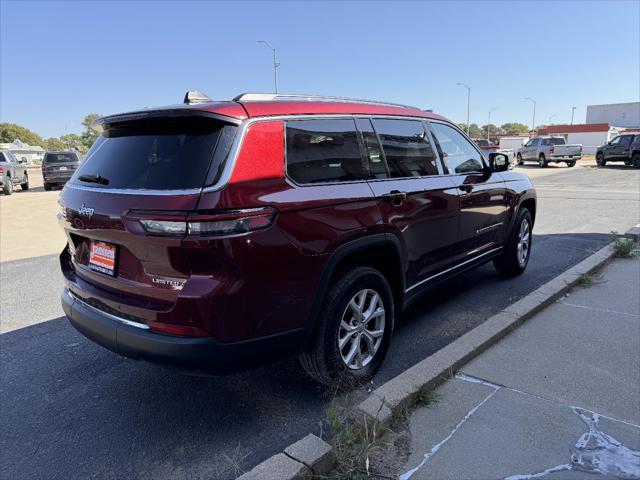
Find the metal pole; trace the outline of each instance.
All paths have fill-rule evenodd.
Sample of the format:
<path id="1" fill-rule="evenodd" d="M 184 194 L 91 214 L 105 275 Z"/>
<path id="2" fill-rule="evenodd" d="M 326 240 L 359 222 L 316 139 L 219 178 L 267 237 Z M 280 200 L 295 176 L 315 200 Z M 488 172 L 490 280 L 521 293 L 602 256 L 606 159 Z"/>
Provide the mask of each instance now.
<path id="1" fill-rule="evenodd" d="M 548 124 L 551 125 L 551 122 L 554 117 L 558 115 L 556 114 L 554 114 L 548 117 Z"/>
<path id="2" fill-rule="evenodd" d="M 470 117 L 470 87 L 462 82 L 458 82 L 456 85 L 462 86 L 466 88 L 468 90 L 467 107 L 467 120 L 466 124 L 467 128 L 467 135 L 469 135 L 470 123 L 469 125 Z"/>
<path id="3" fill-rule="evenodd" d="M 267 41 L 263 40 L 258 40 L 257 43 L 261 43 L 268 47 L 268 48 L 272 50 L 273 56 L 274 79 L 274 87 L 275 93 L 278 93 L 278 79 L 277 70 L 280 65 L 281 64 L 277 62 L 276 49 L 270 45 Z"/>
<path id="4" fill-rule="evenodd" d="M 535 119 L 536 105 L 536 101 L 533 99 L 529 97 L 525 97 L 525 99 L 531 101 L 533 104 L 533 113 L 532 128 L 532 132 L 535 136 Z"/>
<path id="5" fill-rule="evenodd" d="M 575 105 L 574 107 L 572 107 L 571 124 L 572 125 L 573 125 L 574 119 L 574 114 L 576 109 Z"/>

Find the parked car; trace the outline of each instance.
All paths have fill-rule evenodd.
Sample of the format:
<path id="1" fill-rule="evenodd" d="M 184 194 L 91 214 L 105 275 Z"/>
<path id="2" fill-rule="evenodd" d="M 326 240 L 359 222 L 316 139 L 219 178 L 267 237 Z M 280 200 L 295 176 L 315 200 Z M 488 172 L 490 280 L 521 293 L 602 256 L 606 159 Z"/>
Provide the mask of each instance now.
<path id="1" fill-rule="evenodd" d="M 42 166 L 42 173 L 44 184 L 44 189 L 48 191 L 55 186 L 63 186 L 71 177 L 81 162 L 77 153 L 72 151 L 58 151 L 56 152 L 46 152 L 43 159 Z"/>
<path id="2" fill-rule="evenodd" d="M 513 150 L 514 152 L 524 145 L 524 143 L 528 142 L 529 138 L 527 137 L 517 137 L 501 137 L 499 140 L 499 150 Z"/>
<path id="3" fill-rule="evenodd" d="M 15 187 L 20 185 L 22 190 L 29 190 L 29 180 L 27 170 L 27 162 L 18 160 L 14 154 L 10 150 L 0 151 L 0 188 L 5 195 L 11 195 Z"/>
<path id="4" fill-rule="evenodd" d="M 576 161 L 580 160 L 582 156 L 582 145 L 578 144 L 567 144 L 565 138 L 561 136 L 541 136 L 532 138 L 527 143 L 517 150 L 516 156 L 518 165 L 522 165 L 527 161 L 536 161 L 540 167 L 545 168 L 550 163 L 557 163 L 564 162 L 569 167 L 575 166 Z"/>
<path id="5" fill-rule="evenodd" d="M 496 145 L 492 144 L 489 140 L 483 139 L 476 139 L 474 141 L 479 148 L 485 151 L 497 151 L 499 147 Z"/>
<path id="6" fill-rule="evenodd" d="M 65 284 L 61 305 L 72 324 L 88 338 L 122 355 L 212 373 L 232 371 L 291 355 L 299 355 L 304 369 L 319 382 L 329 384 L 339 379 L 356 382 L 371 377 L 387 355 L 397 314 L 431 287 L 468 269 L 492 261 L 500 274 L 514 276 L 524 272 L 529 260 L 536 209 L 536 192 L 527 176 L 507 170 L 508 158 L 492 152 L 488 159 L 455 124 L 438 115 L 415 108 L 370 101 L 288 95 L 244 94 L 229 102 L 214 102 L 189 93 L 184 106 L 145 110 L 98 119 L 93 127 L 102 133 L 60 195 L 60 222 L 69 240 L 60 257 Z"/>
<path id="7" fill-rule="evenodd" d="M 596 152 L 596 162 L 599 167 L 604 167 L 607 162 L 623 162 L 627 165 L 632 165 L 640 169 L 640 134 L 623 134 L 616 137 L 606 144 L 599 147 Z"/>

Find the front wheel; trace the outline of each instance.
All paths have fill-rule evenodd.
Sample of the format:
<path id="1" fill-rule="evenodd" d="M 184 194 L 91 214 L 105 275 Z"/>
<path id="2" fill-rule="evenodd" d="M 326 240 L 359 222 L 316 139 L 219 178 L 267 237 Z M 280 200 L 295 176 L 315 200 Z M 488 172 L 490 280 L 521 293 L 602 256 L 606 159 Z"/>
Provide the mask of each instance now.
<path id="1" fill-rule="evenodd" d="M 338 382 L 344 387 L 354 386 L 369 379 L 380 366 L 388 351 L 394 325 L 394 304 L 391 289 L 385 277 L 377 270 L 366 267 L 357 267 L 344 274 L 330 289 L 324 302 L 317 329 L 309 349 L 300 355 L 300 361 L 305 371 L 318 382 L 327 385 L 332 385 Z"/>
<path id="2" fill-rule="evenodd" d="M 576 162 L 574 161 L 570 161 L 566 162 L 567 167 L 569 167 L 570 168 L 575 166 Z"/>
<path id="3" fill-rule="evenodd" d="M 25 191 L 29 189 L 29 181 L 27 173 L 25 172 L 24 176 L 21 183 L 21 188 L 24 192 Z"/>
<path id="4" fill-rule="evenodd" d="M 544 155 L 545 154 L 540 154 L 538 163 L 541 168 L 546 168 L 548 164 Z"/>
<path id="5" fill-rule="evenodd" d="M 532 218 L 529 210 L 525 208 L 521 208 L 509 234 L 502 253 L 499 257 L 494 260 L 494 265 L 498 273 L 506 277 L 511 277 L 516 276 L 524 272 L 528 264 L 531 252 L 532 238 Z"/>
<path id="6" fill-rule="evenodd" d="M 636 168 L 640 168 L 640 153 L 635 153 L 632 158 L 632 163 Z"/>
<path id="7" fill-rule="evenodd" d="M 517 156 L 517 165 L 521 166 L 524 165 L 524 161 L 520 153 L 518 153 Z"/>
<path id="8" fill-rule="evenodd" d="M 596 157 L 596 163 L 599 168 L 603 168 L 606 164 L 606 162 L 603 154 L 602 153 L 598 153 Z"/>

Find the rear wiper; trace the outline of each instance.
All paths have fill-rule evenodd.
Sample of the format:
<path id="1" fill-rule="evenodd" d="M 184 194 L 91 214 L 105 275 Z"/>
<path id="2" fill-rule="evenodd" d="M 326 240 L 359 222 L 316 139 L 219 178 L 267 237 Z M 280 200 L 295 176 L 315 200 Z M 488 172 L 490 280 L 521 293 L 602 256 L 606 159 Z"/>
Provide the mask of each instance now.
<path id="1" fill-rule="evenodd" d="M 96 183 L 104 185 L 108 185 L 109 184 L 109 180 L 99 175 L 93 174 L 83 174 L 78 177 L 78 180 L 85 182 L 92 183 Z"/>

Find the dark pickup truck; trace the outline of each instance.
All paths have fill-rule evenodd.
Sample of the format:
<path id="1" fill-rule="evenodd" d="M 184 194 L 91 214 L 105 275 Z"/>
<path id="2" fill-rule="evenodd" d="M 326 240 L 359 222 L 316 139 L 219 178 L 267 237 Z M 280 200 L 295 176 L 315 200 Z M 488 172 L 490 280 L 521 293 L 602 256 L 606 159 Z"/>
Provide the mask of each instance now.
<path id="1" fill-rule="evenodd" d="M 623 162 L 627 165 L 631 165 L 640 168 L 640 134 L 624 134 L 616 137 L 612 140 L 601 146 L 597 149 L 596 156 L 596 160 L 598 167 L 604 167 L 607 162 Z"/>

